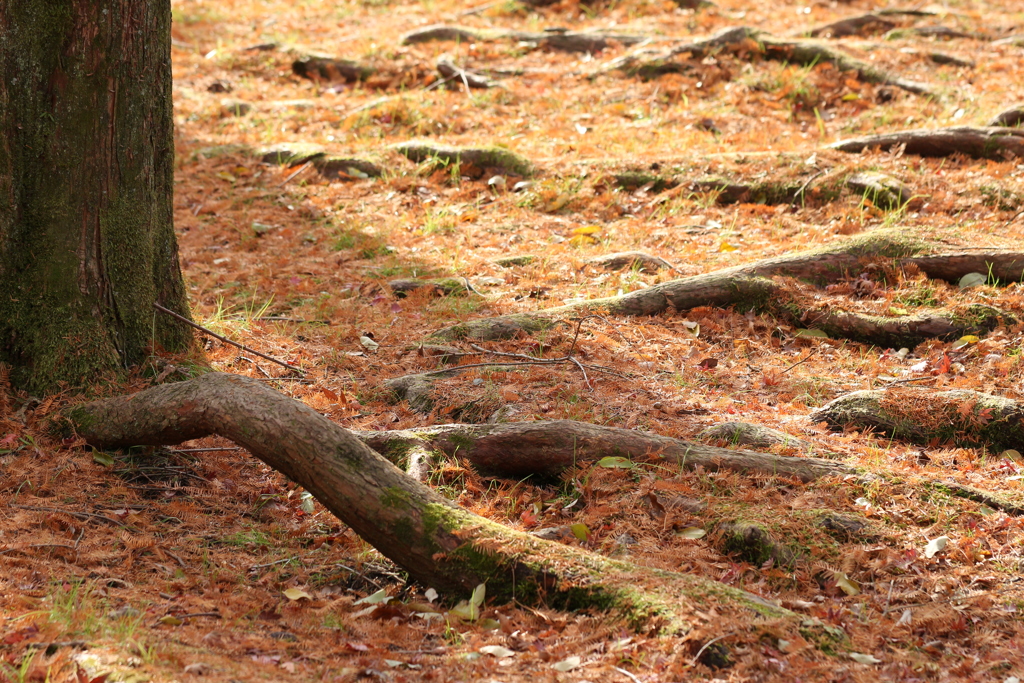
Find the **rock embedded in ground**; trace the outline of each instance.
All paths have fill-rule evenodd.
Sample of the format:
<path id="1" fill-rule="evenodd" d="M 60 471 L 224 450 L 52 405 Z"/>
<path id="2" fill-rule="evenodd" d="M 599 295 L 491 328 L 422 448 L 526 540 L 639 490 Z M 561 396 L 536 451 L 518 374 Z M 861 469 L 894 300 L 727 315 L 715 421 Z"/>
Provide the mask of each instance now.
<path id="1" fill-rule="evenodd" d="M 594 265 L 609 270 L 623 270 L 630 269 L 652 273 L 664 268 L 672 268 L 671 264 L 661 258 L 641 252 L 619 252 L 595 257 L 587 260 L 587 264 Z"/>
<path id="2" fill-rule="evenodd" d="M 244 116 L 252 111 L 252 104 L 242 100 L 230 98 L 226 98 L 221 101 L 220 105 L 222 114 L 229 116 Z"/>
<path id="3" fill-rule="evenodd" d="M 255 151 L 255 156 L 265 163 L 293 166 L 315 160 L 326 155 L 326 151 L 320 146 L 312 143 L 288 142 L 261 148 Z"/>

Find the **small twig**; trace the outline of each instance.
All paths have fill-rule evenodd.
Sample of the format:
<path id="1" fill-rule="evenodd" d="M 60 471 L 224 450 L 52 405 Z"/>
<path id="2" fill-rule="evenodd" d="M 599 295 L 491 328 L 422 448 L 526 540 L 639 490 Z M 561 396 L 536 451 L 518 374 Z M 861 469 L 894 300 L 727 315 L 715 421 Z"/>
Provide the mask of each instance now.
<path id="1" fill-rule="evenodd" d="M 180 619 L 194 618 L 201 617 L 206 617 L 219 619 L 223 619 L 223 615 L 217 612 L 201 612 L 197 613 L 192 613 L 181 615 L 173 615 Z"/>
<path id="2" fill-rule="evenodd" d="M 258 356 L 264 359 L 287 368 L 304 374 L 305 371 L 298 367 L 284 361 L 277 359 L 241 344 L 233 341 L 166 308 L 159 304 L 154 302 L 154 307 L 158 310 L 173 317 L 186 324 L 194 328 L 212 336 L 227 344 L 231 345 Z"/>
<path id="3" fill-rule="evenodd" d="M 619 667 L 613 667 L 614 670 L 623 675 L 627 677 L 636 683 L 641 683 L 639 678 L 633 674 Z"/>
<path id="4" fill-rule="evenodd" d="M 288 176 L 278 185 L 279 187 L 283 186 L 313 165 L 313 161 L 308 161 L 301 166 L 295 171 Z"/>
<path id="5" fill-rule="evenodd" d="M 48 507 L 36 506 L 30 506 L 15 504 L 10 504 L 9 507 L 20 509 L 67 514 L 78 518 L 86 517 L 99 519 L 118 526 L 125 529 L 131 529 L 131 527 L 117 520 L 99 514 Z"/>
<path id="6" fill-rule="evenodd" d="M 820 348 L 815 348 L 808 353 L 803 359 L 791 365 L 782 371 L 782 375 L 788 372 L 794 368 L 802 364 L 819 352 Z"/>
<path id="7" fill-rule="evenodd" d="M 230 451 L 237 451 L 244 450 L 240 447 L 211 447 L 207 448 L 199 448 L 177 449 L 167 449 L 172 452 L 177 453 L 198 453 L 207 452 Z"/>
<path id="8" fill-rule="evenodd" d="M 890 386 L 920 381 L 930 380 L 934 380 L 936 378 L 933 376 L 925 376 L 923 377 L 909 378 L 894 380 L 886 384 L 886 386 Z"/>
<path id="9" fill-rule="evenodd" d="M 733 635 L 737 632 L 733 631 L 714 638 L 706 643 L 691 660 L 690 665 L 694 666 L 706 649 L 716 642 Z"/>
<path id="10" fill-rule="evenodd" d="M 293 557 L 289 557 L 283 558 L 279 560 L 267 563 L 259 564 L 250 566 L 249 571 L 255 571 L 255 570 L 269 567 L 289 562 L 293 560 L 297 560 L 302 561 L 302 558 L 297 556 Z"/>
<path id="11" fill-rule="evenodd" d="M 820 170 L 814 174 L 806 181 L 802 185 L 795 194 L 790 206 L 796 206 L 797 202 L 803 199 L 804 194 L 812 182 L 819 177 L 827 172 L 826 170 Z"/>
<path id="12" fill-rule="evenodd" d="M 579 367 L 582 373 L 584 381 L 589 389 L 593 390 L 593 386 L 590 381 L 587 375 L 586 370 L 583 364 L 578 361 L 575 357 L 569 357 L 568 360 L 569 360 Z"/>
<path id="13" fill-rule="evenodd" d="M 248 362 L 252 364 L 255 368 L 257 370 L 262 374 L 264 378 L 272 379 L 271 375 L 264 370 L 253 360 L 247 357 L 243 356 L 239 356 L 239 360 L 243 360 Z"/>
<path id="14" fill-rule="evenodd" d="M 472 292 L 482 297 L 486 296 L 474 288 L 467 276 L 466 278 L 464 275 L 462 278 L 465 282 L 467 289 Z"/>
<path id="15" fill-rule="evenodd" d="M 474 15 L 496 6 L 503 4 L 506 0 L 493 0 L 493 1 L 485 3 L 461 12 L 456 16 L 462 17 Z"/>

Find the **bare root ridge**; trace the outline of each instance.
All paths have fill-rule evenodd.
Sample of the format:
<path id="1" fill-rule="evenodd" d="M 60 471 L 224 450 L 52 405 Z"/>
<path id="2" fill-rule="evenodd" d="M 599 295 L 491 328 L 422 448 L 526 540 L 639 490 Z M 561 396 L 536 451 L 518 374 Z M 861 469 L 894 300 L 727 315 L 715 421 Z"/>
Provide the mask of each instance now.
<path id="1" fill-rule="evenodd" d="M 617 614 L 638 629 L 681 633 L 712 619 L 705 614 L 710 602 L 723 617 L 749 622 L 753 612 L 778 621 L 783 628 L 795 630 L 803 623 L 801 617 L 750 593 L 692 575 L 653 570 L 545 540 L 513 530 L 462 509 L 396 468 L 350 433 L 299 402 L 278 393 L 249 378 L 213 372 L 189 381 L 158 386 L 131 396 L 103 400 L 75 407 L 68 415 L 86 441 L 96 446 L 167 445 L 216 433 L 230 439 L 304 487 L 353 530 L 425 585 L 464 594 L 482 582 L 497 599 L 546 602 L 562 608 L 606 610 Z"/>
<path id="2" fill-rule="evenodd" d="M 1001 160 L 1024 156 L 1024 129 L 1001 126 L 975 127 L 961 126 L 929 130 L 921 129 L 861 137 L 834 143 L 830 147 L 841 151 L 855 153 L 874 148 L 889 150 L 899 147 L 906 153 L 927 157 L 946 157 L 959 153 L 970 157 Z"/>
<path id="3" fill-rule="evenodd" d="M 916 94 L 936 97 L 937 92 L 928 84 L 907 79 L 883 70 L 818 40 L 781 38 L 747 27 L 735 27 L 722 30 L 707 38 L 681 43 L 667 50 L 645 48 L 611 61 L 601 71 L 622 71 L 645 78 L 653 78 L 666 73 L 686 72 L 693 64 L 677 58 L 686 54 L 695 62 L 721 52 L 761 55 L 767 58 L 806 66 L 825 62 L 834 64 L 840 71 L 854 71 L 863 81 L 880 84 L 892 85 Z"/>
<path id="4" fill-rule="evenodd" d="M 883 317 L 851 313 L 784 310 L 785 294 L 770 277 L 787 276 L 820 284 L 838 280 L 873 259 L 900 266 L 915 266 L 932 278 L 956 282 L 967 273 L 980 272 L 1002 281 L 1018 281 L 1024 278 L 1024 253 L 969 251 L 943 254 L 937 245 L 892 231 L 879 231 L 848 240 L 836 247 L 811 250 L 667 282 L 619 296 L 593 300 L 544 310 L 468 321 L 433 333 L 435 338 L 492 340 L 510 338 L 523 333 L 529 334 L 550 328 L 562 319 L 597 311 L 619 316 L 645 316 L 661 314 L 669 310 L 687 310 L 701 306 L 742 306 L 746 309 L 771 310 L 778 315 L 818 320 L 833 336 L 850 338 L 882 346 L 911 346 L 927 338 L 960 336 L 971 330 L 990 330 L 1007 316 L 993 309 L 983 316 L 979 310 L 965 316 L 957 312 L 935 312 L 913 316 Z"/>

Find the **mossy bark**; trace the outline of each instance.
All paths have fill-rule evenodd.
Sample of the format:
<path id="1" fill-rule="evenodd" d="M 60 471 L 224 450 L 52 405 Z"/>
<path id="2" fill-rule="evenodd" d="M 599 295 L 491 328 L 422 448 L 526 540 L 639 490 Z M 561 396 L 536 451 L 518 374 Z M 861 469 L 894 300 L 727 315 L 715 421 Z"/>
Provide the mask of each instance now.
<path id="1" fill-rule="evenodd" d="M 142 444 L 167 445 L 212 434 L 228 437 L 305 488 L 358 534 L 424 584 L 460 595 L 485 582 L 490 596 L 499 600 L 540 601 L 560 608 L 609 610 L 625 618 L 635 629 L 684 632 L 713 609 L 735 623 L 749 622 L 755 614 L 774 618 L 794 629 L 800 625 L 800 617 L 752 594 L 704 578 L 644 568 L 538 538 L 508 528 L 460 508 L 395 467 L 347 431 L 307 407 L 248 378 L 210 372 L 195 380 L 155 387 L 131 396 L 99 401 L 73 408 L 68 415 L 87 442 L 102 447 L 123 447 Z"/>
<path id="2" fill-rule="evenodd" d="M 812 414 L 812 419 L 825 422 L 834 428 L 871 428 L 894 437 L 918 443 L 937 442 L 971 446 L 984 445 L 994 449 L 1011 449 L 1024 450 L 1024 405 L 1014 400 L 968 390 L 954 390 L 941 392 L 905 387 L 852 392 L 833 400 Z"/>
<path id="3" fill-rule="evenodd" d="M 11 365 L 13 384 L 39 394 L 56 389 L 61 382 L 82 385 L 141 362 L 152 349 L 183 350 L 191 343 L 190 328 L 166 316 L 155 316 L 154 301 L 185 316 L 188 312 L 172 221 L 173 157 L 170 48 L 170 4 L 168 0 L 86 3 L 67 0 L 23 0 L 0 3 L 0 244 L 0 361 Z"/>

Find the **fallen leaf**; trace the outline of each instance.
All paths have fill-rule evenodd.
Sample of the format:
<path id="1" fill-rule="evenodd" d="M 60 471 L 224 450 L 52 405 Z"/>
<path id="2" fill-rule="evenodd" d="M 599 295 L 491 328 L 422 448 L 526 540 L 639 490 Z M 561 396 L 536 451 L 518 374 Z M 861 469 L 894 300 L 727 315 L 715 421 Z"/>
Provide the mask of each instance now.
<path id="1" fill-rule="evenodd" d="M 699 539 L 706 535 L 705 530 L 698 527 L 691 526 L 676 532 L 678 536 L 687 539 Z"/>
<path id="2" fill-rule="evenodd" d="M 582 661 L 580 657 L 576 656 L 573 656 L 558 662 L 552 665 L 552 668 L 560 672 L 567 672 L 579 667 Z"/>
<path id="3" fill-rule="evenodd" d="M 491 645 L 479 648 L 478 652 L 500 658 L 512 656 L 517 653 L 514 651 L 499 645 Z"/>
<path id="4" fill-rule="evenodd" d="M 925 557 L 929 559 L 933 557 L 944 549 L 950 539 L 946 536 L 943 535 L 929 541 L 925 548 Z"/>
<path id="5" fill-rule="evenodd" d="M 586 524 L 581 523 L 571 524 L 570 528 L 576 538 L 581 541 L 587 541 L 590 535 L 590 531 Z"/>
<path id="6" fill-rule="evenodd" d="M 292 601 L 303 599 L 312 599 L 312 596 L 303 590 L 295 587 L 282 591 L 283 595 L 287 598 Z"/>
<path id="7" fill-rule="evenodd" d="M 634 467 L 634 465 L 629 459 L 618 456 L 607 456 L 601 459 L 595 464 L 599 467 L 607 468 L 630 469 Z"/>
<path id="8" fill-rule="evenodd" d="M 868 654 L 856 653 L 849 653 L 850 658 L 855 661 L 862 664 L 877 664 L 883 661 L 873 656 Z"/>
<path id="9" fill-rule="evenodd" d="M 356 601 L 354 605 L 363 604 L 368 604 L 372 605 L 381 603 L 385 604 L 392 599 L 387 594 L 385 589 L 382 589 L 361 599 Z M 293 600 L 297 598 L 289 598 Z"/>

